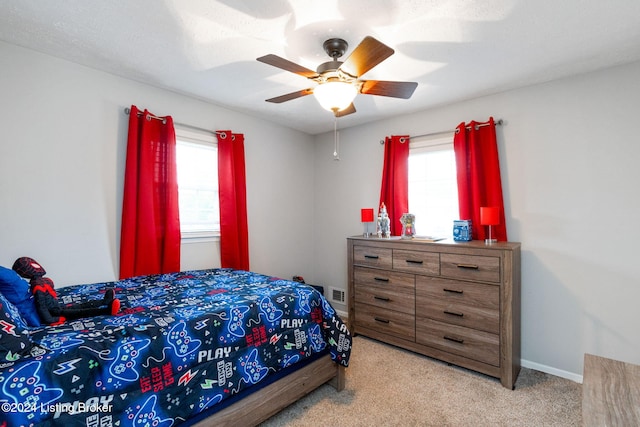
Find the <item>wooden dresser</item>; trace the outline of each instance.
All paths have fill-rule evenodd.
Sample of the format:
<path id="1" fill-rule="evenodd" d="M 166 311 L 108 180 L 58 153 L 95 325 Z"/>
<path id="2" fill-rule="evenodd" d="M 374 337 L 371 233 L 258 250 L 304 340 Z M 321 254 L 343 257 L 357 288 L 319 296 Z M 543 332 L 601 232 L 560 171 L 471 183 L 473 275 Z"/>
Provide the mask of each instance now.
<path id="1" fill-rule="evenodd" d="M 520 369 L 520 244 L 511 242 L 485 245 L 484 241 L 458 242 L 451 241 L 431 242 L 413 240 L 349 237 L 348 242 L 348 308 L 351 331 L 460 366 L 499 378 L 504 387 L 513 388 Z"/>
<path id="2" fill-rule="evenodd" d="M 582 414 L 583 426 L 640 426 L 640 365 L 633 364 L 589 354 L 585 354 L 584 361 Z"/>

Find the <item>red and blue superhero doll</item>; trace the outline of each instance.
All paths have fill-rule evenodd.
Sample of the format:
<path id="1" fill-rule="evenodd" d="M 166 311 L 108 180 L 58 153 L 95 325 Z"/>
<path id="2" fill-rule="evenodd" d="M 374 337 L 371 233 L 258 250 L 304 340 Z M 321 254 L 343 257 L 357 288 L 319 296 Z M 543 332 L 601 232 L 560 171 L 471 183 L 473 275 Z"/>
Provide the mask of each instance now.
<path id="1" fill-rule="evenodd" d="M 116 315 L 120 309 L 120 301 L 115 298 L 114 289 L 107 289 L 103 298 L 88 301 L 81 303 L 64 305 L 59 302 L 54 287 L 54 282 L 49 278 L 45 277 L 46 271 L 37 261 L 28 257 L 22 257 L 16 260 L 12 268 L 21 276 L 29 280 L 31 292 L 34 296 L 36 310 L 43 324 L 52 325 L 61 324 L 68 320 L 91 317 L 101 315 Z"/>

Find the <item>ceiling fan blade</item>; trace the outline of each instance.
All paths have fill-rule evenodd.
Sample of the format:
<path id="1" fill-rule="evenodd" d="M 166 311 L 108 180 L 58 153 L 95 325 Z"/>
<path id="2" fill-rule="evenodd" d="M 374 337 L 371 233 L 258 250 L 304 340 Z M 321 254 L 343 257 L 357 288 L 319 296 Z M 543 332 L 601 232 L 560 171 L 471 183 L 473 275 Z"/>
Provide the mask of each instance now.
<path id="1" fill-rule="evenodd" d="M 394 50 L 372 37 L 366 36 L 363 40 L 353 51 L 340 67 L 340 69 L 348 74 L 357 78 L 361 76 L 393 54 Z"/>
<path id="2" fill-rule="evenodd" d="M 357 112 L 353 103 L 351 103 L 348 107 L 340 111 L 338 111 L 334 113 L 335 117 L 340 117 Z"/>
<path id="3" fill-rule="evenodd" d="M 270 54 L 257 58 L 257 60 L 264 63 L 302 76 L 312 79 L 320 76 L 314 71 L 299 65 L 288 60 L 272 54 Z"/>
<path id="4" fill-rule="evenodd" d="M 387 81 L 369 80 L 367 81 L 362 81 L 362 87 L 360 93 L 371 95 L 376 95 L 399 98 L 408 99 L 412 96 L 417 86 L 417 82 L 407 82 Z"/>
<path id="5" fill-rule="evenodd" d="M 283 95 L 277 97 L 271 98 L 266 100 L 266 102 L 279 103 L 285 102 L 291 100 L 304 96 L 309 95 L 313 93 L 313 89 L 308 88 L 302 90 Z"/>

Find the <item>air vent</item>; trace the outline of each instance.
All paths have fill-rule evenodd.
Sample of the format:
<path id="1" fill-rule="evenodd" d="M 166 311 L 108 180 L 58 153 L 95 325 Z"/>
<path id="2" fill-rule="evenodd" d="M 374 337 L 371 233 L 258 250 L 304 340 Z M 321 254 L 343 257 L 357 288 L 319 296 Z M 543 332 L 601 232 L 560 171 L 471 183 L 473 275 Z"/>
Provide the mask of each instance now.
<path id="1" fill-rule="evenodd" d="M 331 298 L 331 300 L 335 302 L 344 303 L 345 301 L 345 291 L 340 289 L 334 288 L 330 288 L 331 294 L 330 292 Z"/>

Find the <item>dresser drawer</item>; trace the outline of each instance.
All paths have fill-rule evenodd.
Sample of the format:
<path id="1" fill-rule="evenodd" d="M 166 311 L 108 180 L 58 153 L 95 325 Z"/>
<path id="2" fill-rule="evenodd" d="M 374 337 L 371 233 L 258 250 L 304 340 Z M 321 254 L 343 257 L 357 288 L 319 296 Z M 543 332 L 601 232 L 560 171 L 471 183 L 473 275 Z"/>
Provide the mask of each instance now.
<path id="1" fill-rule="evenodd" d="M 382 309 L 368 304 L 355 303 L 355 318 L 356 328 L 359 326 L 394 336 L 412 341 L 415 341 L 415 316 L 405 313 Z"/>
<path id="2" fill-rule="evenodd" d="M 425 274 L 438 275 L 440 270 L 440 262 L 439 253 L 426 252 L 406 250 L 399 250 L 393 249 L 393 270 L 408 272 L 416 274 Z"/>
<path id="3" fill-rule="evenodd" d="M 392 267 L 392 250 L 387 248 L 370 247 L 360 246 L 353 246 L 353 263 L 357 265 L 363 265 L 380 268 L 391 269 Z"/>
<path id="4" fill-rule="evenodd" d="M 388 271 L 383 271 L 374 269 L 359 267 L 354 267 L 354 285 L 364 285 L 374 287 L 380 289 L 386 289 L 392 291 L 414 294 L 415 286 L 415 276 L 410 274 L 400 273 Z"/>
<path id="5" fill-rule="evenodd" d="M 417 297 L 417 313 L 422 316 L 441 321 L 445 323 L 467 327 L 497 334 L 499 333 L 499 312 L 496 310 L 459 304 L 449 304 L 440 300 L 433 300 Z"/>
<path id="6" fill-rule="evenodd" d="M 419 306 L 421 301 L 430 300 L 437 300 L 449 304 L 462 304 L 472 306 L 477 306 L 498 311 L 500 302 L 500 287 L 496 285 L 469 282 L 418 276 L 416 279 L 416 295 Z"/>
<path id="7" fill-rule="evenodd" d="M 500 366 L 499 345 L 499 335 L 448 324 L 425 318 L 418 317 L 416 320 L 416 342 L 451 353 L 495 366 Z"/>
<path id="8" fill-rule="evenodd" d="M 356 284 L 355 287 L 355 303 L 364 303 L 381 308 L 385 310 L 391 310 L 403 312 L 411 315 L 415 315 L 415 297 L 413 293 L 399 292 L 395 290 Z"/>
<path id="9" fill-rule="evenodd" d="M 440 256 L 440 272 L 441 276 L 459 279 L 500 283 L 500 257 L 468 255 L 442 253 Z"/>

